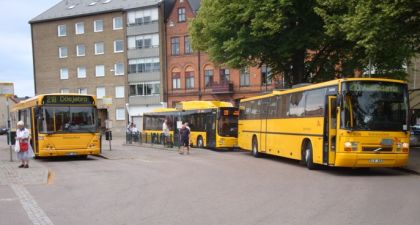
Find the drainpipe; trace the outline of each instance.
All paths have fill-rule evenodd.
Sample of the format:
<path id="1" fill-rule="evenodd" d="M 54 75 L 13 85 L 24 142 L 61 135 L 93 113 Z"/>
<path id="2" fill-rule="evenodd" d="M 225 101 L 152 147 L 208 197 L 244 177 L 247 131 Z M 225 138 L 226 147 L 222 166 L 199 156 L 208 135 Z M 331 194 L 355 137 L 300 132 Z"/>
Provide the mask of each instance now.
<path id="1" fill-rule="evenodd" d="M 202 99 L 201 84 L 201 54 L 199 50 L 198 53 L 198 99 L 200 100 Z"/>

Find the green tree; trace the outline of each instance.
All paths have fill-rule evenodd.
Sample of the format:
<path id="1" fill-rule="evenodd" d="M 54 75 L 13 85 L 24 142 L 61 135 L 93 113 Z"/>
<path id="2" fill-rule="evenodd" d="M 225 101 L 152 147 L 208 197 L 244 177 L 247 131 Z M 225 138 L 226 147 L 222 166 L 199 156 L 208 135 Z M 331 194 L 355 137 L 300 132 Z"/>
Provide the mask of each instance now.
<path id="1" fill-rule="evenodd" d="M 274 74 L 283 73 L 290 83 L 300 83 L 308 80 L 314 67 L 310 67 L 305 64 L 309 59 L 308 49 L 318 49 L 323 40 L 323 21 L 314 11 L 315 0 L 250 0 L 246 1 L 240 0 L 203 0 L 197 16 L 190 24 L 193 48 L 208 52 L 211 60 L 217 64 L 224 64 L 234 68 L 239 68 L 249 65 L 255 66 L 265 64 L 272 68 Z"/>
<path id="2" fill-rule="evenodd" d="M 325 33 L 331 37 L 338 37 L 353 44 L 349 47 L 359 69 L 367 67 L 370 61 L 376 72 L 376 76 L 382 76 L 396 78 L 403 78 L 405 74 L 403 67 L 414 54 L 419 52 L 420 41 L 420 1 L 415 0 L 318 0 L 318 6 L 314 9 L 323 19 L 325 23 Z"/>

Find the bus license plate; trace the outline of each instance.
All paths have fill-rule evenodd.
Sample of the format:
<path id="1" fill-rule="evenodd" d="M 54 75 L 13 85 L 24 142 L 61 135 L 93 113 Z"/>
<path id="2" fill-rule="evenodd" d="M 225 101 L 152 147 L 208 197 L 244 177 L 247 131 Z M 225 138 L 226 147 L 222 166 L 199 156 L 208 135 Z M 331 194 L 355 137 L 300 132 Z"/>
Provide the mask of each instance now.
<path id="1" fill-rule="evenodd" d="M 385 161 L 382 159 L 369 159 L 369 162 L 372 163 L 382 163 Z"/>

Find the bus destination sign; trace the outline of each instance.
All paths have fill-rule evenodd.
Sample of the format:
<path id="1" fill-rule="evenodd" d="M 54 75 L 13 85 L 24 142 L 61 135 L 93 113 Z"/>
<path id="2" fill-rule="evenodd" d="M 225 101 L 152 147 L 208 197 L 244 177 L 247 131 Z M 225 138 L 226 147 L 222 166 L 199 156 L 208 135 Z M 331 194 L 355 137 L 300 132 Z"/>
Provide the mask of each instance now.
<path id="1" fill-rule="evenodd" d="M 69 105 L 78 104 L 94 104 L 94 100 L 93 97 L 89 96 L 85 96 L 67 95 L 47 95 L 49 96 L 44 96 L 42 103 L 45 105 L 64 105 L 71 104 Z"/>

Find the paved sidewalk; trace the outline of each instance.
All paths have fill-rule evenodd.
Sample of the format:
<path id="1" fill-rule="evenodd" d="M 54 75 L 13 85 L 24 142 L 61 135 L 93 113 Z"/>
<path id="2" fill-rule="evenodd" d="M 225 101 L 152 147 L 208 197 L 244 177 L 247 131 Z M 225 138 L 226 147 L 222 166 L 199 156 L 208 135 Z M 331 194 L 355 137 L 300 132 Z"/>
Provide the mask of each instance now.
<path id="1" fill-rule="evenodd" d="M 178 148 L 175 146 L 172 148 L 163 147 L 162 145 L 140 144 L 125 144 L 125 140 L 122 138 L 117 138 L 111 142 L 112 147 L 112 151 L 109 150 L 109 142 L 104 140 L 102 144 L 103 144 L 103 148 L 101 156 L 108 159 L 133 159 L 138 158 L 138 154 L 142 150 L 146 148 L 152 148 L 170 151 L 176 151 Z M 410 149 L 410 153 L 409 160 L 408 164 L 402 169 L 408 170 L 414 173 L 420 174 L 420 147 L 418 148 L 414 148 Z"/>
<path id="2" fill-rule="evenodd" d="M 24 168 L 17 168 L 20 164 L 16 157 L 16 153 L 13 151 L 13 162 L 10 162 L 10 151 L 8 146 L 4 142 L 0 144 L 0 185 L 5 185 L 18 184 L 22 185 L 31 184 L 46 184 L 48 180 L 48 175 L 49 171 L 46 167 L 39 163 L 34 160 L 30 160 L 29 165 L 30 167 L 26 169 Z"/>

